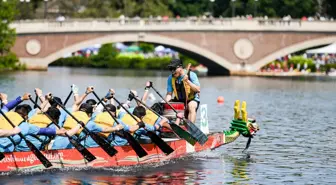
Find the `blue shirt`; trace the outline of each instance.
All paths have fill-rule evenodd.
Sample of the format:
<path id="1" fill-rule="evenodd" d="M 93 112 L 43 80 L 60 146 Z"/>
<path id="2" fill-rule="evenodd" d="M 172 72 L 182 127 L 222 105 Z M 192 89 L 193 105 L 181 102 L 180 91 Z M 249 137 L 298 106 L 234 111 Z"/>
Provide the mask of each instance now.
<path id="1" fill-rule="evenodd" d="M 117 146 L 122 146 L 127 144 L 127 140 L 126 139 L 119 136 L 113 133 L 112 133 L 107 137 L 107 141 L 111 142 L 112 145 Z M 89 135 L 85 141 L 85 146 L 88 147 L 97 147 L 99 146 Z M 95 124 L 95 127 L 88 129 L 94 129 L 96 133 L 97 132 L 102 132 L 103 128 L 102 129 L 99 125 Z M 123 130 L 129 132 L 129 126 L 124 123 L 120 120 L 117 121 L 124 126 Z M 113 127 L 116 126 L 117 126 L 117 124 L 115 121 Z"/>
<path id="2" fill-rule="evenodd" d="M 52 146 L 52 149 L 60 149 L 73 148 L 73 147 L 68 138 L 69 137 L 60 136 L 56 136 L 54 142 Z M 92 132 L 100 132 L 102 131 L 101 127 L 100 127 L 93 122 L 94 121 L 90 121 L 85 125 L 87 129 L 88 129 Z M 84 144 L 84 141 L 86 136 L 85 131 L 83 131 L 79 134 L 78 139 L 80 142 L 81 140 L 81 144 Z M 76 135 L 75 137 L 74 135 L 73 137 L 77 139 Z"/>
<path id="3" fill-rule="evenodd" d="M 24 122 L 19 126 L 20 128 L 24 127 L 24 129 L 28 129 L 28 131 L 23 135 L 26 135 L 27 140 L 29 140 L 36 148 L 41 150 L 43 146 L 42 143 L 45 144 L 46 141 L 48 141 L 49 137 L 44 135 L 40 135 L 36 136 L 38 133 L 40 129 L 40 127 L 34 125 L 26 122 Z M 16 146 L 16 151 L 31 151 L 24 140 L 20 140 L 22 141 Z M 48 127 L 56 129 L 56 126 L 53 124 Z M 29 134 L 35 135 L 35 137 L 34 137 Z M 39 139 L 35 138 L 38 137 Z"/>
<path id="4" fill-rule="evenodd" d="M 197 86 L 200 86 L 200 84 L 197 76 L 196 73 L 195 73 L 191 71 L 190 73 L 190 77 L 189 77 L 191 82 Z M 173 93 L 172 76 L 173 75 L 169 75 L 167 82 L 167 92 L 172 93 Z M 182 83 L 183 79 L 184 76 L 181 76 L 177 78 L 177 83 Z M 194 100 L 199 101 L 200 101 L 200 98 L 198 93 L 196 93 L 195 96 Z M 176 96 L 178 95 L 173 95 Z"/>
<path id="5" fill-rule="evenodd" d="M 39 149 L 41 145 L 41 144 L 37 139 L 30 136 L 28 135 L 32 134 L 36 134 L 38 133 L 40 128 L 27 122 L 24 122 L 20 124 L 19 127 L 21 129 L 21 133 Z M 14 151 L 14 145 L 9 138 L 0 138 L 0 151 L 3 152 L 10 152 Z M 17 134 L 13 136 L 10 136 L 12 139 L 17 145 L 16 150 L 19 151 L 28 151 L 30 150 L 27 146 L 24 140 Z"/>
<path id="6" fill-rule="evenodd" d="M 7 104 L 3 106 L 1 110 L 5 113 L 9 111 L 18 105 L 22 102 L 21 97 L 22 96 L 18 96 L 17 98 L 7 103 Z"/>

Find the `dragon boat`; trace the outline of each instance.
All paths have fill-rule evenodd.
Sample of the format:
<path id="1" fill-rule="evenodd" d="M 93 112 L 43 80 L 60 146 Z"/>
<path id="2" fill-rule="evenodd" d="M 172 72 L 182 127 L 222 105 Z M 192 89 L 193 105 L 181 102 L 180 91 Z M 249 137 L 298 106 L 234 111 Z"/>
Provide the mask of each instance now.
<path id="1" fill-rule="evenodd" d="M 258 125 L 252 121 L 247 119 L 242 119 L 238 116 L 240 112 L 237 108 L 237 102 L 236 100 L 235 109 L 235 115 L 231 123 L 230 129 L 219 132 L 209 133 L 207 134 L 208 140 L 201 146 L 198 142 L 193 146 L 184 140 L 179 138 L 162 138 L 175 151 L 167 155 L 164 153 L 154 144 L 150 143 L 141 145 L 149 155 L 139 158 L 133 149 L 129 145 L 123 146 L 117 146 L 114 148 L 118 151 L 115 156 L 111 157 L 99 147 L 87 149 L 97 158 L 90 162 L 86 161 L 80 153 L 75 149 L 49 150 L 41 151 L 44 156 L 52 163 L 51 169 L 72 168 L 88 168 L 114 167 L 138 165 L 161 162 L 183 157 L 193 153 L 208 150 L 212 150 L 221 146 L 234 142 L 240 135 L 249 138 L 248 145 L 251 139 L 259 129 Z M 13 152 L 11 153 L 4 153 L 5 157 L 0 162 L 0 172 L 12 172 L 26 170 L 31 171 L 45 169 L 43 165 L 32 152 Z M 208 130 L 207 120 L 203 119 L 206 114 L 201 108 L 201 130 Z M 242 109 L 242 114 L 244 114 Z"/>

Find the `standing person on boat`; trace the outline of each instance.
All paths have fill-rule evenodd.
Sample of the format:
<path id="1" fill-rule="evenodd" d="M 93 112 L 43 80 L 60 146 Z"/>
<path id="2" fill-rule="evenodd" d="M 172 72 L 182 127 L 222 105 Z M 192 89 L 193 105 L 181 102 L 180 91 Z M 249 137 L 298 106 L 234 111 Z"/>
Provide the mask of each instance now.
<path id="1" fill-rule="evenodd" d="M 180 102 L 187 103 L 188 114 L 188 119 L 194 123 L 195 123 L 196 119 L 196 114 L 198 107 L 200 103 L 200 84 L 197 76 L 194 72 L 183 69 L 181 60 L 177 59 L 173 59 L 168 66 L 169 70 L 173 73 L 168 77 L 167 84 L 167 88 L 166 101 Z M 172 95 L 174 95 L 174 99 L 172 99 Z"/>

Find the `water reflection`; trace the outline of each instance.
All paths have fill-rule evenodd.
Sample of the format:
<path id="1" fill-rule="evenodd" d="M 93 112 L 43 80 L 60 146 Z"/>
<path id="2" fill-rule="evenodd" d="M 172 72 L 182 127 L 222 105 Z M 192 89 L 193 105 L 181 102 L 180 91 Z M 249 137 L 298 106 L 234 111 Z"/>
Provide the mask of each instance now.
<path id="1" fill-rule="evenodd" d="M 83 185 L 96 184 L 100 185 L 121 184 L 174 184 L 178 185 L 187 184 L 198 184 L 206 178 L 206 171 L 203 166 L 205 164 L 201 161 L 196 160 L 192 157 L 185 157 L 187 158 L 174 160 L 162 164 L 158 166 L 153 164 L 153 165 L 129 167 L 98 169 L 89 169 L 78 171 L 74 171 L 74 169 L 51 171 L 47 171 L 30 174 L 30 173 L 13 174 L 7 177 L 0 177 L 0 184 L 7 185 L 15 184 L 16 185 L 22 184 L 33 185 L 47 184 L 52 185 L 56 184 L 69 185 Z M 15 177 L 13 178 L 7 178 L 9 177 Z"/>
<path id="2" fill-rule="evenodd" d="M 253 180 L 250 176 L 249 172 L 249 168 L 248 170 L 251 160 L 247 155 L 241 158 L 236 158 L 226 155 L 222 158 L 223 163 L 224 162 L 233 164 L 231 172 L 232 176 L 232 182 L 227 182 L 230 184 L 239 185 L 243 183 L 243 182 L 246 183 L 252 180 Z"/>

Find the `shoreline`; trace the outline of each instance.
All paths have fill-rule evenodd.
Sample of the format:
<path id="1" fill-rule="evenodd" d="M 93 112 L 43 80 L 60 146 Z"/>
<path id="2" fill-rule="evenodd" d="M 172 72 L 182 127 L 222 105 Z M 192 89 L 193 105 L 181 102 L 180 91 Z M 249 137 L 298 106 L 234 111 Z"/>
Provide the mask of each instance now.
<path id="1" fill-rule="evenodd" d="M 268 77 L 313 77 L 336 76 L 334 75 L 328 75 L 324 73 L 310 73 L 292 72 L 250 72 L 241 71 L 237 72 L 233 72 L 229 74 L 232 76 L 251 76 Z"/>

